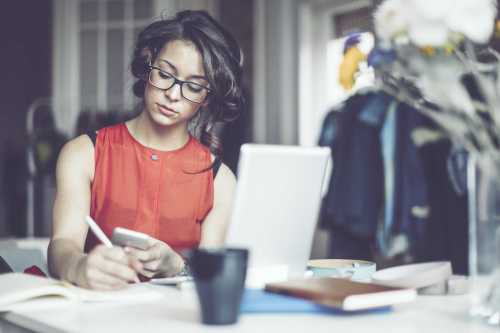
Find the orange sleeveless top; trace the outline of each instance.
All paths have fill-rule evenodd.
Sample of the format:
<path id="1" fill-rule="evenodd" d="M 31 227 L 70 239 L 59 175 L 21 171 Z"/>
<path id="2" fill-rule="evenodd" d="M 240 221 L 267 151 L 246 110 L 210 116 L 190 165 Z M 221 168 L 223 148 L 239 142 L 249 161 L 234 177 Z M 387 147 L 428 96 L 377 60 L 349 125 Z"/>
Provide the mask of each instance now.
<path id="1" fill-rule="evenodd" d="M 160 151 L 144 146 L 133 138 L 125 124 L 121 123 L 98 131 L 95 146 L 95 168 L 94 177 L 91 187 L 91 201 L 90 214 L 108 237 L 112 237 L 112 230 L 116 227 L 122 227 L 145 233 L 166 243 L 176 250 L 198 247 L 201 235 L 201 223 L 213 206 L 213 170 L 200 172 L 211 165 L 211 155 L 209 149 L 191 136 L 183 147 L 172 151 Z M 85 253 L 101 242 L 89 231 L 85 244 Z"/>

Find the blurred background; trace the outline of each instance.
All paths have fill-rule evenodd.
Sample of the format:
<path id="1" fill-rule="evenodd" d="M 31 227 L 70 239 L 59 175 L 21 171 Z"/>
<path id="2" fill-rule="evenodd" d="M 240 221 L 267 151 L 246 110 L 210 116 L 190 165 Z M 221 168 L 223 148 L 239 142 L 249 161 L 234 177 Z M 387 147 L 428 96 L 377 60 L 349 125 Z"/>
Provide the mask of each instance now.
<path id="1" fill-rule="evenodd" d="M 58 149 L 62 143 L 89 128 L 98 127 L 121 120 L 134 110 L 137 102 L 131 91 L 132 79 L 128 70 L 135 37 L 140 30 L 161 15 L 171 15 L 181 9 L 206 9 L 236 36 L 245 53 L 245 75 L 244 82 L 248 104 L 238 122 L 224 131 L 225 157 L 230 167 L 235 168 L 238 149 L 242 142 L 258 142 L 292 144 L 316 144 L 321 119 L 334 95 L 330 82 L 335 75 L 324 70 L 328 65 L 328 49 L 333 39 L 355 30 L 367 30 L 370 25 L 371 1 L 351 1 L 313 0 L 309 1 L 205 0 L 21 0 L 1 2 L 2 66 L 0 153 L 0 170 L 2 177 L 2 190 L 0 194 L 0 236 L 47 235 L 49 210 L 42 201 L 53 193 L 51 178 Z M 27 230 L 27 212 L 27 198 L 30 194 L 35 197 L 36 228 Z M 27 193 L 29 180 L 35 183 L 34 193 Z"/>
<path id="2" fill-rule="evenodd" d="M 169 16 L 182 9 L 203 9 L 208 11 L 236 36 L 245 54 L 244 87 L 248 103 L 240 118 L 232 124 L 221 130 L 224 147 L 224 160 L 235 171 L 239 149 L 243 142 L 282 144 L 317 145 L 326 123 L 329 112 L 345 106 L 345 102 L 359 89 L 373 85 L 373 73 L 365 63 L 357 69 L 356 84 L 349 89 L 339 83 L 339 71 L 348 50 L 347 40 L 355 34 L 362 33 L 356 42 L 366 54 L 373 45 L 372 12 L 379 1 L 373 0 L 66 0 L 14 0 L 0 3 L 1 44 L 0 153 L 0 238 L 48 237 L 50 233 L 52 203 L 55 189 L 54 178 L 55 164 L 59 150 L 66 141 L 90 129 L 95 129 L 122 121 L 135 112 L 138 101 L 131 92 L 133 82 L 129 70 L 132 48 L 138 32 L 161 15 Z M 330 234 L 349 231 L 323 219 L 319 224 L 312 252 L 312 258 L 340 257 L 330 245 Z M 368 235 L 358 236 L 351 243 L 349 234 L 337 243 L 351 248 L 360 242 L 366 245 L 366 252 L 345 252 L 342 256 L 382 260 L 376 248 L 375 231 Z M 457 214 L 463 214 L 465 220 L 461 225 L 453 217 L 439 216 L 443 235 L 447 233 L 447 218 L 457 224 L 461 239 L 446 240 L 458 247 L 466 244 L 466 200 L 464 196 L 455 196 L 450 204 L 458 207 Z M 372 218 L 375 230 L 384 218 L 384 205 L 381 201 Z M 458 257 L 465 268 L 466 249 L 460 254 L 444 248 L 441 258 Z M 416 214 L 425 214 L 427 207 L 417 207 Z M 433 175 L 442 181 L 444 172 Z M 372 165 L 362 165 L 363 170 L 371 170 Z"/>

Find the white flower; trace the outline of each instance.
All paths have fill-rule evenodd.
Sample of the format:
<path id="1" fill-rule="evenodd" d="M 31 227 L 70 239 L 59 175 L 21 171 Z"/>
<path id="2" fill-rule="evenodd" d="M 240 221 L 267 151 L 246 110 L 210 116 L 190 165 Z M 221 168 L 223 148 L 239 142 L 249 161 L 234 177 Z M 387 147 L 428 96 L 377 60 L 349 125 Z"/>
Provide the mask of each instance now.
<path id="1" fill-rule="evenodd" d="M 415 11 L 416 15 L 421 17 L 424 19 L 433 21 L 440 20 L 447 16 L 450 10 L 455 4 L 456 0 L 410 0 L 408 4 L 408 8 L 409 10 L 412 6 Z"/>
<path id="2" fill-rule="evenodd" d="M 444 22 L 440 21 L 433 21 L 425 20 L 420 17 L 419 19 L 412 20 L 408 32 L 411 42 L 419 46 L 441 46 L 447 43 L 448 39 L 448 28 Z"/>
<path id="3" fill-rule="evenodd" d="M 401 33 L 405 33 L 407 30 L 409 20 L 408 13 L 405 9 L 406 4 L 406 0 L 386 0 L 377 9 L 374 14 L 375 30 L 378 37 L 386 41 L 391 39 Z"/>
<path id="4" fill-rule="evenodd" d="M 382 37 L 389 40 L 388 46 L 391 50 L 382 54 L 387 54 L 387 61 L 378 63 L 378 69 L 384 74 L 376 77 L 377 83 L 391 95 L 419 109 L 437 123 L 450 137 L 454 144 L 462 146 L 478 160 L 485 158 L 496 163 L 489 169 L 500 170 L 500 129 L 500 59 L 494 57 L 483 63 L 478 63 L 478 55 L 484 52 L 484 48 L 467 48 L 467 52 L 463 52 L 459 45 L 463 40 L 478 43 L 487 43 L 494 29 L 497 8 L 495 0 L 405 0 L 405 7 L 401 6 L 401 1 L 388 0 L 383 2 L 375 16 L 376 31 L 384 33 Z M 421 96 L 437 106 L 437 110 L 422 101 Z M 394 22 L 398 23 L 398 27 L 404 27 L 404 31 L 397 30 Z M 479 163 L 479 167 L 485 172 L 486 168 Z M 390 12 L 392 21 L 386 19 Z M 464 74 L 468 80 L 464 83 Z M 491 56 L 497 56 L 493 51 Z M 474 77 L 468 76 L 472 72 Z"/>
<path id="5" fill-rule="evenodd" d="M 419 46 L 440 46 L 446 44 L 449 32 L 448 27 L 444 21 L 445 18 L 450 9 L 454 4 L 454 0 L 441 0 L 437 1 L 433 0 L 410 0 L 407 4 L 406 10 L 413 13 L 409 18 L 408 34 L 411 42 Z"/>
<path id="6" fill-rule="evenodd" d="M 446 23 L 450 30 L 462 33 L 469 39 L 477 43 L 486 43 L 490 37 L 493 31 L 496 14 L 496 3 L 492 0 L 460 0 L 450 9 L 450 13 L 446 17 Z"/>
<path id="7" fill-rule="evenodd" d="M 493 31 L 496 14 L 496 0 L 386 0 L 379 6 L 374 15 L 376 33 L 383 40 L 395 40 L 402 34 L 407 34 L 411 42 L 418 46 L 442 46 L 455 40 L 455 35 L 459 33 L 464 35 L 473 42 L 486 43 Z"/>

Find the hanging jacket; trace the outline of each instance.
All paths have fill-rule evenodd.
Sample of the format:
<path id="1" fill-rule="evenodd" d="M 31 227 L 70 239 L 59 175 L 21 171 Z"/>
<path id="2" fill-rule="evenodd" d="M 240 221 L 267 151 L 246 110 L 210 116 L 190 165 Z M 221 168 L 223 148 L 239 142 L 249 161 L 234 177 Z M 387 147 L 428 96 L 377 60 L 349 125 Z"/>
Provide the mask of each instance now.
<path id="1" fill-rule="evenodd" d="M 323 201 L 321 219 L 322 226 L 328 228 L 342 228 L 356 236 L 365 237 L 373 237 L 377 226 L 380 209 L 383 199 L 383 165 L 381 153 L 379 134 L 383 121 L 385 109 L 388 101 L 388 95 L 370 92 L 364 94 L 360 93 L 352 96 L 338 109 L 332 111 L 327 115 L 320 140 L 321 145 L 330 146 L 332 152 L 333 168 L 328 191 Z"/>

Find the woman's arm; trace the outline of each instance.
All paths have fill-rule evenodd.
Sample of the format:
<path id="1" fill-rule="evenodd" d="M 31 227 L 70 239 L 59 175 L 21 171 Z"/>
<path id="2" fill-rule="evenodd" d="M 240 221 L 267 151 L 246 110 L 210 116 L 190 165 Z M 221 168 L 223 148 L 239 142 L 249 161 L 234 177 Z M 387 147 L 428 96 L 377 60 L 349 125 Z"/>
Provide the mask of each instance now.
<path id="1" fill-rule="evenodd" d="M 88 137 L 83 135 L 67 143 L 63 148 L 58 159 L 56 171 L 56 194 L 53 213 L 53 230 L 48 252 L 48 261 L 50 274 L 84 287 L 100 289 L 114 289 L 125 285 L 127 281 L 137 280 L 135 272 L 130 266 L 138 265 L 137 260 L 131 260 L 120 247 L 109 249 L 99 245 L 88 255 L 84 254 L 84 244 L 88 229 L 84 219 L 90 210 L 91 185 L 94 169 L 94 149 L 92 143 Z"/>
<path id="2" fill-rule="evenodd" d="M 53 211 L 53 229 L 48 251 L 48 260 L 50 275 L 78 284 L 76 273 L 77 266 L 81 264 L 84 257 L 83 251 L 84 243 L 88 228 L 83 221 L 90 209 L 90 184 L 93 176 L 94 162 L 92 142 L 83 135 L 68 142 L 62 149 L 58 159 L 56 171 L 56 194 Z"/>
<path id="3" fill-rule="evenodd" d="M 216 247 L 221 246 L 224 244 L 226 232 L 230 217 L 232 208 L 234 192 L 236 181 L 235 175 L 232 172 L 225 164 L 221 164 L 220 168 L 214 181 L 214 202 L 213 207 L 205 219 L 202 224 L 201 238 L 200 247 Z"/>

